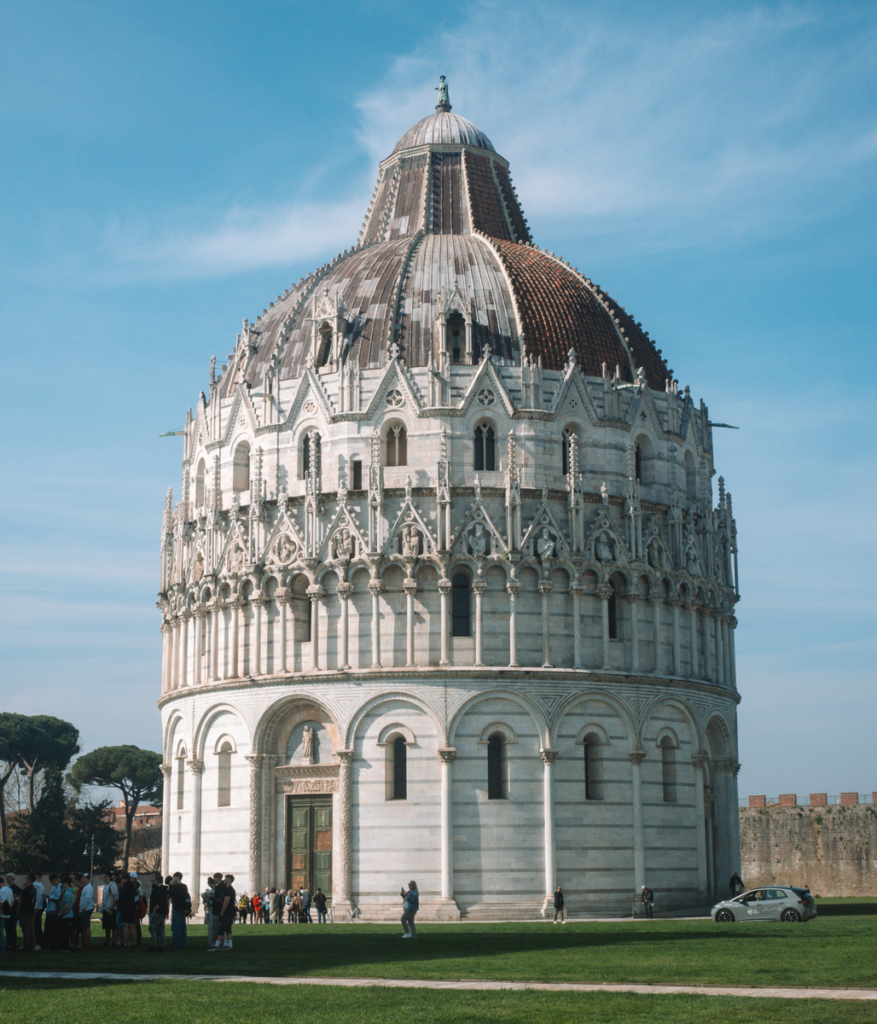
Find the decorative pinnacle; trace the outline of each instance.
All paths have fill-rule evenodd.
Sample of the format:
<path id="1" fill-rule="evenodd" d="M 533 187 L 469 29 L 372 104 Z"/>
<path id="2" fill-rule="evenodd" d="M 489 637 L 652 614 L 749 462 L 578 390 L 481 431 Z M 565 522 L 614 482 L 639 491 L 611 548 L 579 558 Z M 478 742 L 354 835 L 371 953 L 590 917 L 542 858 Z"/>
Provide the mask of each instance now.
<path id="1" fill-rule="evenodd" d="M 446 82 L 446 78 L 442 75 L 440 78 L 440 85 L 435 87 L 439 94 L 438 101 L 435 108 L 437 112 L 450 112 L 452 109 L 449 98 L 448 86 Z"/>

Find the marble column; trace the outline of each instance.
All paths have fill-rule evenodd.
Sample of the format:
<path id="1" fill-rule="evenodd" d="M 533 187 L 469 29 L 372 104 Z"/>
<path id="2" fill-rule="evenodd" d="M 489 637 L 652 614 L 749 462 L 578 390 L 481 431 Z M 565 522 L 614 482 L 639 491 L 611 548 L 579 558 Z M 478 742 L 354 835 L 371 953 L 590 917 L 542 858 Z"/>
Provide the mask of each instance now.
<path id="1" fill-rule="evenodd" d="M 456 752 L 456 748 L 439 748 L 441 779 L 441 904 L 437 913 L 437 918 L 443 920 L 455 920 L 461 918 L 454 896 L 453 843 L 453 810 L 452 793 L 453 779 L 452 770 Z"/>
<path id="2" fill-rule="evenodd" d="M 516 580 L 511 580 L 506 584 L 506 589 L 509 595 L 509 650 L 510 656 L 509 667 L 519 667 L 517 656 L 516 623 L 516 599 L 520 589 L 520 583 Z"/>
<path id="3" fill-rule="evenodd" d="M 630 608 L 631 630 L 631 671 L 635 673 L 639 671 L 639 628 L 638 603 L 641 596 L 637 593 L 632 593 L 627 595 Z"/>
<path id="4" fill-rule="evenodd" d="M 192 847 L 191 852 L 190 877 L 195 888 L 189 890 L 194 900 L 200 890 L 201 868 L 201 838 L 202 780 L 204 768 L 203 760 L 194 758 L 186 762 L 193 776 L 191 823 L 190 831 Z"/>
<path id="5" fill-rule="evenodd" d="M 723 628 L 723 616 L 719 614 L 712 615 L 712 620 L 715 625 L 715 681 L 721 685 L 725 684 L 724 661 L 724 652 L 722 632 Z"/>
<path id="6" fill-rule="evenodd" d="M 708 608 L 704 607 L 701 611 L 703 643 L 703 679 L 709 681 L 714 679 L 710 638 L 710 622 L 711 614 Z"/>
<path id="7" fill-rule="evenodd" d="M 695 817 L 698 885 L 698 891 L 704 893 L 708 891 L 706 817 L 704 781 L 704 768 L 707 758 L 705 754 L 701 753 L 692 755 L 695 783 Z"/>
<path id="8" fill-rule="evenodd" d="M 169 689 L 173 690 L 177 689 L 179 682 L 179 619 L 171 619 L 169 623 L 171 632 L 170 641 L 170 659 L 168 668 L 169 676 Z"/>
<path id="9" fill-rule="evenodd" d="M 380 618 L 380 611 L 379 598 L 383 588 L 381 580 L 372 578 L 369 582 L 368 586 L 372 599 L 371 632 L 372 654 L 372 668 L 381 669 Z"/>
<path id="10" fill-rule="evenodd" d="M 352 765 L 354 754 L 353 748 L 335 751 L 335 756 L 339 763 L 339 774 L 336 806 L 337 860 L 333 876 L 333 905 L 336 913 L 343 922 L 343 915 L 348 911 L 353 909 L 352 892 Z"/>
<path id="11" fill-rule="evenodd" d="M 440 596 L 440 666 L 447 666 L 449 662 L 449 603 L 452 586 L 450 580 L 442 577 L 438 582 L 438 588 Z"/>
<path id="12" fill-rule="evenodd" d="M 603 584 L 598 589 L 598 595 L 601 600 L 602 649 L 602 667 L 607 670 L 610 666 L 609 612 L 608 602 L 613 593 L 611 585 Z"/>
<path id="13" fill-rule="evenodd" d="M 541 598 L 542 626 L 542 638 L 543 668 L 552 668 L 553 666 L 550 660 L 550 615 L 549 600 L 553 587 L 550 582 L 540 582 L 538 587 Z"/>
<path id="14" fill-rule="evenodd" d="M 162 763 L 160 767 L 163 778 L 162 845 L 161 868 L 162 874 L 166 876 L 171 873 L 170 868 L 170 844 L 171 822 L 172 764 Z"/>
<path id="15" fill-rule="evenodd" d="M 699 632 L 697 624 L 697 609 L 693 602 L 688 605 L 689 611 L 690 658 L 690 678 L 698 678 L 699 665 L 698 650 L 698 636 Z"/>
<path id="16" fill-rule="evenodd" d="M 553 772 L 558 750 L 544 748 L 539 752 L 543 763 L 544 862 L 545 880 L 545 898 L 543 906 L 543 915 L 553 904 L 553 896 L 556 884 L 555 811 L 553 785 Z"/>
<path id="17" fill-rule="evenodd" d="M 341 635 L 341 646 L 338 669 L 349 670 L 349 600 L 354 591 L 353 585 L 346 582 L 340 582 L 337 589 L 341 604 L 341 621 L 340 625 Z"/>
<path id="18" fill-rule="evenodd" d="M 483 655 L 483 596 L 486 590 L 486 582 L 482 580 L 477 580 L 472 584 L 472 588 L 475 595 L 475 666 L 481 666 L 484 664 Z"/>
<path id="19" fill-rule="evenodd" d="M 250 813 L 249 828 L 249 887 L 259 893 L 262 889 L 261 850 L 262 828 L 261 819 L 262 797 L 262 763 L 265 755 L 255 754 L 245 756 L 250 765 L 249 808 Z"/>
<path id="20" fill-rule="evenodd" d="M 731 843 L 728 833 L 729 811 L 729 797 L 730 787 L 727 779 L 725 759 L 719 759 L 713 762 L 715 797 L 714 837 L 716 856 L 716 871 L 718 876 L 715 880 L 716 891 L 724 891 L 731 872 L 729 855 Z"/>
<path id="21" fill-rule="evenodd" d="M 287 639 L 288 617 L 287 609 L 290 599 L 290 592 L 287 588 L 281 587 L 276 590 L 275 595 L 277 601 L 279 624 L 279 666 L 278 671 L 284 675 L 288 669 Z"/>
<path id="22" fill-rule="evenodd" d="M 180 618 L 181 624 L 180 663 L 180 686 L 187 687 L 189 683 L 188 668 L 188 645 L 189 623 L 192 617 L 190 611 L 184 611 Z"/>
<path id="23" fill-rule="evenodd" d="M 222 615 L 222 603 L 219 597 L 215 597 L 211 604 L 211 623 L 209 657 L 210 670 L 209 677 L 211 681 L 217 681 L 219 677 L 220 628 L 220 623 Z"/>
<path id="24" fill-rule="evenodd" d="M 672 600 L 673 627 L 673 664 L 672 669 L 674 675 L 679 676 L 683 675 L 681 653 L 679 603 L 678 599 Z"/>
<path id="25" fill-rule="evenodd" d="M 253 608 L 253 620 L 252 643 L 250 663 L 250 674 L 256 676 L 262 675 L 262 652 L 263 598 L 260 592 L 255 592 L 251 598 L 251 604 Z"/>
<path id="26" fill-rule="evenodd" d="M 581 599 L 583 592 L 583 588 L 577 585 L 569 586 L 569 593 L 572 598 L 573 628 L 573 667 L 579 669 L 583 667 L 581 625 Z"/>
<path id="27" fill-rule="evenodd" d="M 230 672 L 230 678 L 236 679 L 241 677 L 240 667 L 240 615 L 242 604 L 240 597 L 235 597 L 231 603 L 232 612 L 231 635 Z"/>
<path id="28" fill-rule="evenodd" d="M 647 884 L 645 878 L 644 845 L 644 826 L 642 801 L 641 764 L 646 756 L 646 752 L 641 750 L 628 752 L 632 767 L 632 809 L 634 869 L 634 894 L 638 896 L 642 885 Z"/>
<path id="29" fill-rule="evenodd" d="M 403 587 L 406 597 L 406 666 L 413 667 L 415 663 L 414 634 L 414 597 L 417 591 L 417 583 L 414 578 L 410 577 L 404 580 Z"/>
<path id="30" fill-rule="evenodd" d="M 741 866 L 739 801 L 737 785 L 737 776 L 741 766 L 737 761 L 732 758 L 726 762 L 727 766 L 726 783 L 728 794 L 728 812 L 729 874 L 735 872 L 740 873 Z"/>
<path id="31" fill-rule="evenodd" d="M 172 649 L 171 628 L 170 623 L 163 621 L 161 627 L 163 641 L 162 662 L 162 693 L 166 693 L 171 689 L 170 668 L 170 654 Z"/>
<path id="32" fill-rule="evenodd" d="M 319 620 L 320 616 L 320 600 L 325 592 L 320 585 L 308 586 L 307 595 L 311 603 L 311 631 L 310 635 L 311 653 L 310 671 L 320 671 L 321 667 L 319 646 L 320 640 Z"/>
<path id="33" fill-rule="evenodd" d="M 661 624 L 661 608 L 663 604 L 663 598 L 657 595 L 653 595 L 650 599 L 653 611 L 654 654 L 653 661 L 653 670 L 655 674 L 661 674 L 662 669 L 661 642 L 662 637 Z"/>
<path id="34" fill-rule="evenodd" d="M 202 638 L 204 623 L 204 610 L 199 606 L 193 610 L 194 626 L 194 638 L 193 663 L 192 681 L 193 685 L 200 685 L 202 678 L 202 659 L 201 655 L 202 643 Z"/>
<path id="35" fill-rule="evenodd" d="M 735 630 L 737 623 L 736 617 L 731 616 L 729 620 L 728 654 L 729 658 L 729 685 L 736 690 L 737 685 L 736 676 L 735 643 Z"/>

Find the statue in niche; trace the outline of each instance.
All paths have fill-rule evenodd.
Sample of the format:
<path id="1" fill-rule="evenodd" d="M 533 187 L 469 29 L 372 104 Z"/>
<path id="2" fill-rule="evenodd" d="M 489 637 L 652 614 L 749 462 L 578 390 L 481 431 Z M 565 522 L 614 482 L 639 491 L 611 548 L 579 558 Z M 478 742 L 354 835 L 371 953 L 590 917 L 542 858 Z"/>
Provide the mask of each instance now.
<path id="1" fill-rule="evenodd" d="M 354 545 L 353 537 L 349 529 L 343 528 L 336 533 L 333 539 L 333 547 L 335 559 L 340 562 L 347 562 L 352 558 Z"/>
<path id="2" fill-rule="evenodd" d="M 612 546 L 607 533 L 603 531 L 599 536 L 596 543 L 595 550 L 597 559 L 602 562 L 611 562 L 615 560 Z"/>
<path id="3" fill-rule="evenodd" d="M 192 575 L 193 581 L 198 582 L 203 578 L 204 572 L 204 557 L 201 551 L 198 551 L 195 558 Z"/>
<path id="4" fill-rule="evenodd" d="M 308 725 L 306 725 L 303 731 L 302 744 L 302 765 L 312 765 L 314 762 L 314 739 L 315 733 L 313 728 Z"/>
<path id="5" fill-rule="evenodd" d="M 486 556 L 487 550 L 487 537 L 482 523 L 476 523 L 474 531 L 470 533 L 469 542 L 470 551 L 476 560 L 481 560 Z"/>
<path id="6" fill-rule="evenodd" d="M 609 500 L 609 494 L 608 487 L 605 481 L 601 485 L 601 492 L 602 504 L 607 507 Z"/>
<path id="7" fill-rule="evenodd" d="M 415 525 L 409 524 L 402 529 L 402 551 L 403 557 L 411 559 L 418 557 L 420 550 L 420 532 Z"/>
<path id="8" fill-rule="evenodd" d="M 689 547 L 686 560 L 686 567 L 689 574 L 696 575 L 698 571 L 698 561 L 696 553 L 693 547 Z"/>
<path id="9" fill-rule="evenodd" d="M 239 573 L 243 567 L 244 561 L 244 551 L 240 543 L 236 543 L 233 547 L 228 556 L 228 564 L 229 570 L 233 573 Z"/>
<path id="10" fill-rule="evenodd" d="M 537 555 L 543 562 L 551 560 L 554 556 L 555 550 L 555 541 L 550 532 L 548 527 L 542 527 L 541 536 L 537 539 L 536 546 Z"/>
<path id="11" fill-rule="evenodd" d="M 288 535 L 282 534 L 278 539 L 275 545 L 275 554 L 279 563 L 284 564 L 288 563 L 292 558 L 294 551 L 294 546 Z"/>

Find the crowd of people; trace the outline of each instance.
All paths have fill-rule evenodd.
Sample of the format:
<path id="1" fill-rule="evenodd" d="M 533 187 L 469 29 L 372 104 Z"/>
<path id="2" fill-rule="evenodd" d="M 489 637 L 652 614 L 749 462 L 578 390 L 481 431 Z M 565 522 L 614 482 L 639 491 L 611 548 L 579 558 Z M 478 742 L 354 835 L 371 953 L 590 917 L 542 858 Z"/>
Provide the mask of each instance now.
<path id="1" fill-rule="evenodd" d="M 328 923 L 327 897 L 318 886 L 312 896 L 304 885 L 297 889 L 283 890 L 266 886 L 264 893 L 242 894 L 237 903 L 237 914 L 241 923 L 266 924 L 280 924 L 284 923 L 309 924 L 314 923 L 314 912 L 318 924 Z"/>

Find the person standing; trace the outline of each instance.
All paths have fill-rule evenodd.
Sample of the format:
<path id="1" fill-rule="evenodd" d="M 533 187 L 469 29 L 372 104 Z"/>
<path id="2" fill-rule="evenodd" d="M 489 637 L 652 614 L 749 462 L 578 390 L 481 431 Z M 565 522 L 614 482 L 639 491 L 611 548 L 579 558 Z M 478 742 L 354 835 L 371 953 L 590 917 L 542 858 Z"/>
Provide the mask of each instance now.
<path id="1" fill-rule="evenodd" d="M 730 894 L 733 899 L 737 894 L 737 887 L 739 886 L 741 893 L 744 889 L 744 884 L 742 879 L 738 873 L 734 872 L 730 877 L 729 884 Z"/>
<path id="2" fill-rule="evenodd" d="M 212 877 L 213 885 L 211 907 L 211 918 L 209 930 L 209 949 L 213 950 L 221 948 L 220 933 L 220 925 L 225 899 L 225 887 L 221 874 L 217 873 Z"/>
<path id="3" fill-rule="evenodd" d="M 16 926 L 19 919 L 19 910 L 18 897 L 22 894 L 22 889 L 16 884 L 14 875 L 10 873 L 6 877 L 6 884 L 13 893 L 12 911 L 6 921 L 5 927 L 6 937 L 6 950 L 15 950 L 17 946 L 17 941 Z"/>
<path id="4" fill-rule="evenodd" d="M 172 939 L 174 948 L 187 948 L 187 919 L 191 912 L 191 899 L 187 886 L 182 882 L 183 877 L 182 873 L 178 872 L 173 874 L 169 889 L 169 895 L 171 910 L 171 921 Z"/>
<path id="5" fill-rule="evenodd" d="M 75 898 L 75 893 L 72 883 L 72 877 L 68 874 L 63 874 L 60 880 L 60 892 L 56 916 L 56 925 L 57 947 L 61 953 L 69 953 L 70 943 L 70 929 L 73 918 L 73 906 Z"/>
<path id="6" fill-rule="evenodd" d="M 403 912 L 401 916 L 401 921 L 403 928 L 402 938 L 416 938 L 415 916 L 419 908 L 419 895 L 416 882 L 410 880 L 407 892 L 404 887 L 399 891 L 403 901 Z"/>
<path id="7" fill-rule="evenodd" d="M 19 911 L 19 919 L 22 931 L 23 947 L 24 952 L 35 952 L 34 918 L 37 894 L 34 884 L 36 877 L 32 872 L 26 876 L 25 885 L 17 899 Z"/>
<path id="8" fill-rule="evenodd" d="M 119 913 L 121 921 L 122 944 L 123 948 L 134 948 L 137 943 L 137 921 L 139 898 L 137 886 L 130 875 L 122 875 L 119 887 Z"/>
<path id="9" fill-rule="evenodd" d="M 152 878 L 152 885 L 149 898 L 148 915 L 148 921 L 151 943 L 147 951 L 164 951 L 165 945 L 165 923 L 167 919 L 169 908 L 169 886 L 164 883 L 160 873 L 155 873 Z M 169 877 L 168 882 L 173 881 Z"/>
<path id="10" fill-rule="evenodd" d="M 293 890 L 291 900 L 289 916 L 291 921 L 297 924 L 301 923 L 302 917 L 302 904 L 301 895 L 299 890 Z"/>
<path id="11" fill-rule="evenodd" d="M 275 886 L 270 893 L 270 915 L 272 924 L 281 924 L 282 906 L 280 895 L 278 890 Z"/>
<path id="12" fill-rule="evenodd" d="M 645 914 L 648 919 L 651 919 L 653 915 L 654 901 L 654 895 L 652 890 L 643 884 L 642 889 L 641 902 L 644 908 Z"/>
<path id="13" fill-rule="evenodd" d="M 104 884 L 101 902 L 101 921 L 105 936 L 103 944 L 105 948 L 120 944 L 119 935 L 116 922 L 117 918 L 119 891 L 118 886 L 111 873 L 107 872 L 104 876 Z"/>
<path id="14" fill-rule="evenodd" d="M 316 908 L 318 917 L 318 923 L 323 924 L 327 923 L 327 911 L 326 896 L 318 886 L 313 898 L 313 903 Z"/>
<path id="15" fill-rule="evenodd" d="M 311 897 L 306 886 L 302 886 L 300 893 L 302 904 L 302 910 L 303 920 L 305 923 L 312 924 L 311 909 Z"/>
<path id="16" fill-rule="evenodd" d="M 233 886 L 234 876 L 228 873 L 223 879 L 224 895 L 218 928 L 218 936 L 222 943 L 221 948 L 225 950 L 233 949 L 232 938 L 232 929 L 236 911 L 236 892 Z"/>
<path id="17" fill-rule="evenodd" d="M 91 880 L 87 875 L 82 875 L 82 887 L 79 894 L 79 919 L 82 950 L 89 950 L 91 942 L 91 918 L 95 907 L 94 890 Z"/>
<path id="18" fill-rule="evenodd" d="M 5 953 L 6 924 L 12 912 L 15 898 L 11 888 L 8 884 L 5 879 L 0 876 L 0 955 Z"/>
<path id="19" fill-rule="evenodd" d="M 36 903 L 34 915 L 34 926 L 35 948 L 38 952 L 45 946 L 43 935 L 43 917 L 47 904 L 47 900 L 44 886 L 41 880 L 42 876 L 40 871 L 35 871 L 35 878 L 34 887 L 36 891 Z"/>
<path id="20" fill-rule="evenodd" d="M 558 923 L 558 916 L 559 914 L 561 924 L 565 923 L 564 916 L 564 897 L 562 887 L 558 885 L 554 894 L 554 923 Z"/>
<path id="21" fill-rule="evenodd" d="M 54 873 L 49 876 L 49 888 L 43 925 L 43 948 L 52 951 L 55 947 L 55 932 L 57 920 L 57 906 L 60 893 L 60 876 Z"/>

